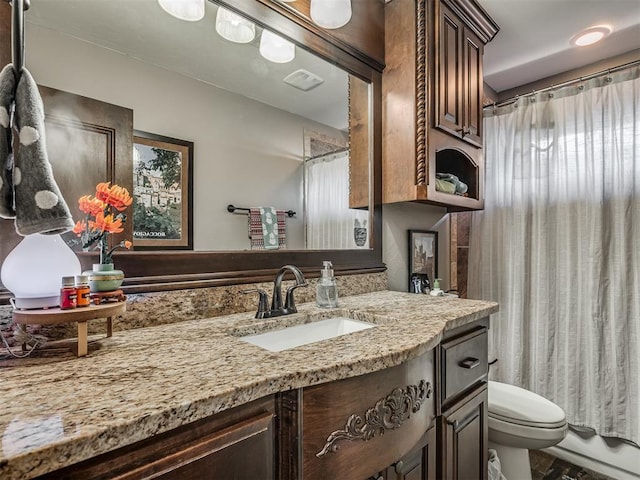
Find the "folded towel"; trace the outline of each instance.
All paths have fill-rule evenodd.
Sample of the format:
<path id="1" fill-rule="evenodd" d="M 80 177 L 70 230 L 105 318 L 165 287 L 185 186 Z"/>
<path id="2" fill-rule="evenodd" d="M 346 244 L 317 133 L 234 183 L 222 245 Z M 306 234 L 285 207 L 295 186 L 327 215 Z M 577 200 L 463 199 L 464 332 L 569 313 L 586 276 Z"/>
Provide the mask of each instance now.
<path id="1" fill-rule="evenodd" d="M 15 214 L 13 196 L 13 181 L 12 177 L 13 165 L 11 118 L 11 111 L 14 100 L 15 87 L 16 81 L 15 71 L 12 64 L 7 64 L 0 73 L 0 185 L 0 217 L 5 218 L 14 218 Z"/>
<path id="2" fill-rule="evenodd" d="M 436 190 L 444 193 L 451 194 L 455 194 L 456 192 L 456 185 L 453 183 L 446 180 L 444 180 L 436 178 Z"/>
<path id="3" fill-rule="evenodd" d="M 467 192 L 468 186 L 464 182 L 460 181 L 458 177 L 452 174 L 448 173 L 436 173 L 436 179 L 444 180 L 451 183 L 455 184 L 455 193 L 459 194 L 463 194 Z"/>
<path id="4" fill-rule="evenodd" d="M 284 210 L 276 210 L 271 207 L 263 207 L 261 208 L 251 208 L 248 215 L 250 245 L 252 250 L 278 249 L 286 247 L 286 214 Z M 270 213 L 271 223 L 266 222 L 267 217 L 266 213 Z M 274 234 L 275 243 L 270 242 L 272 239 L 270 234 Z M 263 226 L 265 223 L 273 227 L 270 229 Z M 274 213 L 276 221 L 273 223 Z"/>
<path id="5" fill-rule="evenodd" d="M 20 145 L 16 155 L 13 175 L 15 195 L 16 221 L 16 230 L 21 235 L 40 234 L 59 234 L 70 230 L 75 226 L 67 205 L 53 177 L 51 166 L 48 160 L 45 137 L 44 108 L 36 83 L 27 69 L 23 67 L 18 81 L 15 97 L 15 122 L 19 132 Z"/>

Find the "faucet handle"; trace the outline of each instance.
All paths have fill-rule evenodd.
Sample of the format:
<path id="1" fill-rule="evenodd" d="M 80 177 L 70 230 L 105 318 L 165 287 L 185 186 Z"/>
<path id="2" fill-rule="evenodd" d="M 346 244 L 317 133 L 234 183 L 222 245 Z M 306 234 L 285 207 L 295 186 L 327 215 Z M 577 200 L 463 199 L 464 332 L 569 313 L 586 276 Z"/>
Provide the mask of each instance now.
<path id="1" fill-rule="evenodd" d="M 284 309 L 289 313 L 297 313 L 297 309 L 295 305 L 294 296 L 293 294 L 295 289 L 308 286 L 308 283 L 304 282 L 306 283 L 297 284 L 287 288 Z"/>
<path id="2" fill-rule="evenodd" d="M 243 290 L 239 293 L 245 294 L 258 293 L 259 295 L 259 302 L 257 311 L 255 317 L 260 319 L 265 317 L 269 310 L 267 293 L 261 289 L 251 289 L 247 290 Z"/>

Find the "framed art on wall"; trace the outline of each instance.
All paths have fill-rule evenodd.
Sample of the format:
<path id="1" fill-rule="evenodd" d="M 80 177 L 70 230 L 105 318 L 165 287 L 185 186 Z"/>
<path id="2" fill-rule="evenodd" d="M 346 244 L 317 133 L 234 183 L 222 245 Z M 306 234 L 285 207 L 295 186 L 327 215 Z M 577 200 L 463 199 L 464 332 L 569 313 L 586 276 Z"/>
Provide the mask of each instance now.
<path id="1" fill-rule="evenodd" d="M 437 276 L 437 261 L 438 249 L 437 242 L 438 234 L 436 231 L 416 230 L 409 230 L 408 233 L 409 266 L 408 270 L 409 276 L 409 286 L 408 291 L 416 293 L 427 293 Z"/>
<path id="2" fill-rule="evenodd" d="M 193 249 L 193 190 L 193 142 L 153 134 L 135 130 L 133 140 L 133 242 L 136 249 Z"/>

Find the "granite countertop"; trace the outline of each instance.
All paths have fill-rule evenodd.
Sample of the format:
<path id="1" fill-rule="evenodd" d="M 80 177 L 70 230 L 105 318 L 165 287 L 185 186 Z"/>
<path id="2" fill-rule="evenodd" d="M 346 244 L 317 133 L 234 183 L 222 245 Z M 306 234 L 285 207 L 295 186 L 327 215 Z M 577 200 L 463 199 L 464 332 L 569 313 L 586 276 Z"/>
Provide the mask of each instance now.
<path id="1" fill-rule="evenodd" d="M 368 373 L 394 366 L 430 350 L 439 343 L 443 332 L 497 312 L 498 304 L 490 302 L 382 291 L 340 299 L 340 307 L 332 310 L 319 309 L 312 304 L 300 304 L 298 314 L 267 320 L 254 320 L 252 312 L 118 332 L 100 342 L 101 348 L 84 357 L 38 366 L 20 366 L 3 369 L 0 399 L 0 430 L 2 437 L 0 460 L 0 478 L 7 480 L 30 478 L 89 458 L 274 393 Z M 277 353 L 270 352 L 242 341 L 235 336 L 336 315 L 344 315 L 378 324 L 374 328 Z"/>

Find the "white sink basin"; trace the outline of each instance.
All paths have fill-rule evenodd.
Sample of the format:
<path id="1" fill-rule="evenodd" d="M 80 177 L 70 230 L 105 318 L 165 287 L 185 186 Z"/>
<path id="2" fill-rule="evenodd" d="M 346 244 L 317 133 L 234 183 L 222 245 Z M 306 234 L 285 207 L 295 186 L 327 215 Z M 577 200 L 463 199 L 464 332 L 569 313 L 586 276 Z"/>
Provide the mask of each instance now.
<path id="1" fill-rule="evenodd" d="M 328 319 L 268 332 L 240 337 L 239 339 L 273 352 L 277 352 L 320 341 L 375 327 L 375 325 L 368 323 L 344 317 L 337 317 Z"/>

